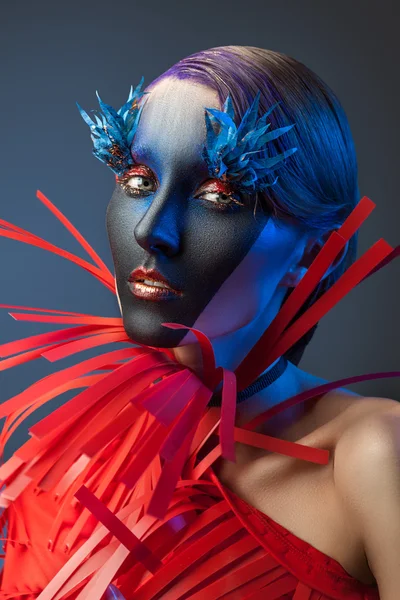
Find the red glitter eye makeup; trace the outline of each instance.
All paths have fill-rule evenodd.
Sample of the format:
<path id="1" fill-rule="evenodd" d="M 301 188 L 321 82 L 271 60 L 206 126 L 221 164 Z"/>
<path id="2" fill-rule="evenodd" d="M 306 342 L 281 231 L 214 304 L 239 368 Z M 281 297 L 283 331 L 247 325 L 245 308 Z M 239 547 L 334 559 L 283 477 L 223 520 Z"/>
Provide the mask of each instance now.
<path id="1" fill-rule="evenodd" d="M 120 184 L 127 195 L 132 196 L 147 195 L 155 192 L 158 184 L 154 173 L 145 165 L 134 165 L 127 170 L 121 177 L 117 177 L 116 181 Z M 136 186 L 130 183 L 136 178 Z"/>
<path id="2" fill-rule="evenodd" d="M 220 210 L 224 210 L 233 209 L 245 205 L 242 200 L 241 196 L 229 182 L 216 179 L 211 179 L 204 183 L 195 197 L 211 204 L 213 204 L 215 209 Z M 212 195 L 219 196 L 219 199 L 204 198 L 207 194 Z"/>
<path id="3" fill-rule="evenodd" d="M 116 177 L 117 182 L 121 182 L 126 181 L 129 177 L 138 176 L 155 179 L 155 176 L 151 169 L 145 165 L 138 165 L 140 164 L 132 166 L 128 169 L 121 175 Z"/>

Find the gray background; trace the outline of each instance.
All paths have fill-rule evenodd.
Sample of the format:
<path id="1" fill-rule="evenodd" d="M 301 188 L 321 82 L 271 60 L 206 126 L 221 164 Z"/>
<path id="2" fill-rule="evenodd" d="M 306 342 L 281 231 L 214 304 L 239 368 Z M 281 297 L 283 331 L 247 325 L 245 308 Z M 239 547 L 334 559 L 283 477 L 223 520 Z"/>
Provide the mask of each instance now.
<path id="1" fill-rule="evenodd" d="M 33 2 L 3 3 L 1 21 L 1 216 L 85 258 L 79 246 L 34 196 L 38 188 L 66 214 L 112 268 L 104 224 L 105 210 L 114 185 L 113 173 L 92 156 L 89 132 L 75 105 L 76 100 L 87 110 L 97 107 L 96 88 L 105 102 L 118 107 L 126 100 L 131 84 L 136 85 L 143 73 L 146 84 L 180 58 L 201 49 L 228 44 L 260 46 L 290 54 L 318 73 L 336 91 L 349 117 L 358 153 L 360 191 L 378 205 L 361 230 L 359 255 L 381 236 L 393 245 L 399 242 L 399 169 L 398 132 L 399 96 L 398 65 L 399 57 L 398 22 L 394 2 L 334 1 L 269 1 L 135 2 Z M 399 259 L 358 287 L 322 320 L 301 364 L 303 369 L 330 380 L 371 371 L 400 369 L 398 343 Z M 62 259 L 20 243 L 0 238 L 1 276 L 1 303 L 27 305 L 113 316 L 119 314 L 115 297 L 86 273 Z M 0 374 L 0 401 L 4 401 L 56 367 L 42 360 Z M 47 325 L 16 322 L 0 309 L 0 343 L 53 328 Z M 400 399 L 400 379 L 364 383 L 353 388 L 359 393 Z M 26 426 L 15 437 L 9 451 L 26 437 Z"/>

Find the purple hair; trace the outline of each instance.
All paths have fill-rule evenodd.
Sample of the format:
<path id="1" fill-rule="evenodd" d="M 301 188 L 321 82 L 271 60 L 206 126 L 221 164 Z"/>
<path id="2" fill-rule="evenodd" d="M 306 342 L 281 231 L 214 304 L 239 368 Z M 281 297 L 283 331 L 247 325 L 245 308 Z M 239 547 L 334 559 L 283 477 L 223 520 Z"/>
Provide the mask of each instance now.
<path id="1" fill-rule="evenodd" d="M 231 98 L 238 124 L 259 90 L 260 94 L 259 117 L 277 102 L 281 104 L 269 115 L 272 130 L 295 122 L 294 127 L 284 136 L 271 142 L 277 154 L 284 151 L 289 147 L 296 146 L 299 150 L 290 157 L 276 184 L 265 191 L 255 195 L 255 202 L 275 218 L 277 222 L 288 219 L 293 220 L 306 229 L 324 234 L 340 226 L 359 200 L 357 162 L 354 145 L 348 121 L 342 106 L 333 91 L 312 71 L 302 63 L 284 54 L 275 51 L 245 46 L 225 46 L 213 48 L 193 54 L 179 61 L 151 83 L 145 91 L 150 91 L 158 82 L 166 78 L 190 79 L 217 91 L 222 106 L 228 94 Z M 350 241 L 344 258 L 334 271 L 322 281 L 299 313 L 303 312 L 330 287 L 355 259 L 357 248 L 357 233 Z M 286 355 L 294 364 L 298 363 L 317 326 L 316 324 Z"/>

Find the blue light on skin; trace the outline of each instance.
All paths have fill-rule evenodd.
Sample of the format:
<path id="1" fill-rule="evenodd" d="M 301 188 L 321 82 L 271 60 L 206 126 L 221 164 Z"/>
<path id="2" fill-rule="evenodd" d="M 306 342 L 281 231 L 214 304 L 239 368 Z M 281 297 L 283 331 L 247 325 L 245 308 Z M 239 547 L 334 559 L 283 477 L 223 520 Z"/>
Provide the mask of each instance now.
<path id="1" fill-rule="evenodd" d="M 277 221 L 259 211 L 254 215 L 252 205 L 230 213 L 215 209 L 216 196 L 208 193 L 200 199 L 196 197 L 199 190 L 210 178 L 201 153 L 206 133 L 204 115 L 205 107 L 221 108 L 216 92 L 196 82 L 167 78 L 156 84 L 147 97 L 132 148 L 135 161 L 150 168 L 157 181 L 154 193 L 143 197 L 130 198 L 117 186 L 107 212 L 107 225 L 116 272 L 116 279 L 121 312 L 128 335 L 144 344 L 173 347 L 176 359 L 201 374 L 201 360 L 198 346 L 190 332 L 182 337 L 176 345 L 168 343 L 168 336 L 177 333 L 162 327 L 161 322 L 178 322 L 199 329 L 211 339 L 218 366 L 234 370 L 261 336 L 277 313 L 288 288 L 296 285 L 305 274 L 313 247 L 322 242 L 315 232 L 311 234 L 293 222 Z M 290 364 L 283 375 L 269 387 L 238 405 L 238 424 L 295 394 L 326 382 Z M 174 283 L 182 286 L 186 296 L 169 303 L 155 303 L 134 299 L 125 288 L 126 278 L 132 269 L 144 265 L 158 269 Z M 301 404 L 273 421 L 275 426 L 298 419 L 304 408 Z M 340 256 L 325 276 L 341 261 Z M 159 335 L 164 336 L 161 343 L 156 343 Z"/>

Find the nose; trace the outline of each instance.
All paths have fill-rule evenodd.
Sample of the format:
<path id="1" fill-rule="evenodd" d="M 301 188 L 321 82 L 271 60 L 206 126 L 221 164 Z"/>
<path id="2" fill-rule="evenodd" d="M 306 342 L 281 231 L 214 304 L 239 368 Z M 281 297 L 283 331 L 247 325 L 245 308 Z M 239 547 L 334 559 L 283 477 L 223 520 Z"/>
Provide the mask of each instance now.
<path id="1" fill-rule="evenodd" d="M 171 257 L 179 253 L 181 242 L 181 235 L 182 215 L 183 209 L 182 204 L 175 195 L 175 198 L 169 190 L 160 191 L 153 197 L 150 205 L 145 213 L 134 229 L 135 238 L 138 244 L 149 253 L 163 255 Z"/>

